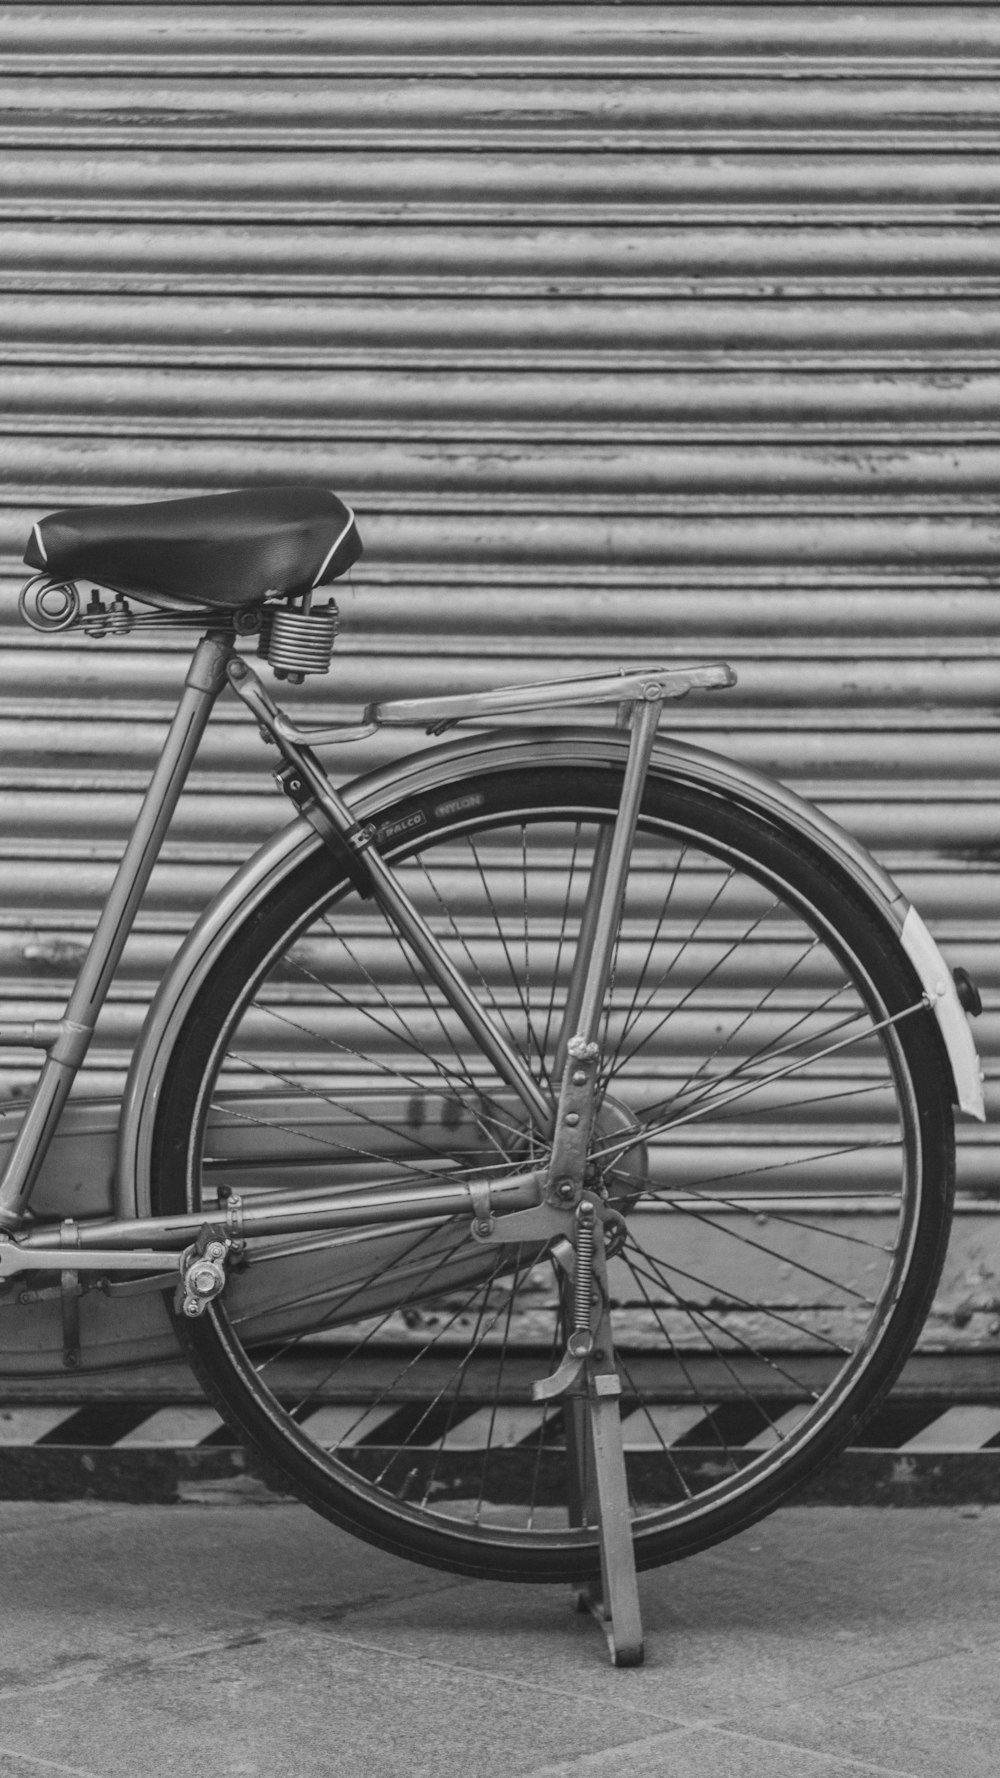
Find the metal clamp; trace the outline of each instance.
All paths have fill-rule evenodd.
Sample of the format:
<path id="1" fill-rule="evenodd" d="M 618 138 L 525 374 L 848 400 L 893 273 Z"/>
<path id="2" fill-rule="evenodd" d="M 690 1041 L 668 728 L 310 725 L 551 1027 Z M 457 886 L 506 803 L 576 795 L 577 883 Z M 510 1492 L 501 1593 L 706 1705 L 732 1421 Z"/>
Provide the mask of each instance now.
<path id="1" fill-rule="evenodd" d="M 551 1153 L 548 1195 L 550 1200 L 569 1207 L 579 1203 L 582 1191 L 592 1122 L 594 1089 L 600 1057 L 599 1046 L 576 1036 L 568 1044 L 569 1055 L 560 1095 Z"/>
<path id="2" fill-rule="evenodd" d="M 227 1282 L 226 1262 L 232 1243 L 217 1230 L 205 1228 L 194 1244 L 183 1252 L 180 1259 L 180 1279 L 175 1296 L 175 1308 L 188 1318 L 200 1317 L 208 1305 L 220 1295 Z"/>
<path id="3" fill-rule="evenodd" d="M 79 1306 L 82 1288 L 78 1271 L 70 1267 L 60 1270 L 59 1282 L 63 1344 L 63 1363 L 65 1368 L 72 1370 L 79 1368 L 81 1359 L 80 1315 Z M 73 1219 L 67 1218 L 60 1224 L 60 1246 L 79 1249 L 79 1227 Z"/>
<path id="4" fill-rule="evenodd" d="M 495 1218 L 493 1213 L 492 1196 L 489 1185 L 481 1180 L 469 1180 L 468 1189 L 473 1208 L 472 1234 L 480 1240 L 488 1240 L 495 1228 Z"/>

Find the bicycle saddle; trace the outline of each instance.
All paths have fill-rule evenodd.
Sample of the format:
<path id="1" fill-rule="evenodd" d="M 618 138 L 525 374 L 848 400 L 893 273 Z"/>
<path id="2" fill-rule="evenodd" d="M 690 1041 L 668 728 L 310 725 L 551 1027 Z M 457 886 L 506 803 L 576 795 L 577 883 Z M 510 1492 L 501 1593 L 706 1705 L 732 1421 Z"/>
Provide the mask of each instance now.
<path id="1" fill-rule="evenodd" d="M 270 487 L 142 504 L 70 507 L 48 516 L 35 524 L 23 561 L 39 572 L 68 579 L 90 578 L 114 590 L 234 608 L 256 604 L 268 593 L 294 596 L 336 579 L 360 556 L 362 548 L 351 509 L 328 490 L 305 487 Z"/>

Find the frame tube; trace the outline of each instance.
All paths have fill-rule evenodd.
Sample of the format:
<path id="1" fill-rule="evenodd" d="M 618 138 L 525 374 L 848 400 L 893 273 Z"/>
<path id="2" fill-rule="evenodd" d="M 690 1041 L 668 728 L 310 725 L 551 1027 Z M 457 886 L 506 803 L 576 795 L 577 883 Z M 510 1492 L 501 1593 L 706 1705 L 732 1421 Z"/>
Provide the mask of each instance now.
<path id="1" fill-rule="evenodd" d="M 201 638 L 191 662 L 180 699 L 161 754 L 60 1025 L 60 1031 L 40 1071 L 32 1099 L 11 1149 L 0 1187 L 0 1229 L 15 1230 L 21 1225 L 33 1186 L 72 1085 L 89 1048 L 94 1028 L 216 697 L 225 683 L 225 668 L 234 646 L 231 635 L 211 632 Z"/>
<path id="2" fill-rule="evenodd" d="M 303 1234 L 322 1229 L 348 1229 L 431 1218 L 480 1215 L 480 1201 L 488 1194 L 490 1214 L 502 1216 L 507 1212 L 538 1207 L 542 1196 L 542 1174 L 532 1171 L 487 1182 L 443 1182 L 422 1187 L 396 1186 L 330 1194 L 325 1201 L 312 1195 L 259 1206 L 232 1201 L 213 1214 L 206 1210 L 172 1216 L 74 1223 L 69 1245 L 64 1223 L 26 1231 L 16 1239 L 0 1240 L 0 1256 L 15 1251 L 29 1268 L 36 1253 L 58 1253 L 65 1268 L 99 1269 L 102 1249 L 116 1252 L 146 1249 L 168 1252 L 184 1248 L 207 1226 L 218 1227 L 233 1239 Z"/>
<path id="3" fill-rule="evenodd" d="M 646 701 L 634 705 L 630 740 L 619 810 L 612 833 L 589 953 L 580 959 L 586 970 L 580 991 L 576 1033 L 588 1043 L 595 1041 L 618 927 L 638 814 L 663 702 L 650 686 Z M 571 993 L 576 1001 L 575 983 Z"/>

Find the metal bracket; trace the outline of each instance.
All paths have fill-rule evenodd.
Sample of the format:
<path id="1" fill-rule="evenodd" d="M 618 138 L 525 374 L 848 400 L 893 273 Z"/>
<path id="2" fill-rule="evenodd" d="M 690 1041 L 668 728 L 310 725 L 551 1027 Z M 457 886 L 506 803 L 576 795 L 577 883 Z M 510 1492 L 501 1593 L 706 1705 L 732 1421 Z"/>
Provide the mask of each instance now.
<path id="1" fill-rule="evenodd" d="M 74 1269 L 60 1272 L 60 1291 L 63 1344 L 63 1366 L 72 1370 L 79 1368 L 81 1360 L 80 1337 L 80 1319 L 79 1302 L 83 1292 L 79 1275 Z"/>
<path id="2" fill-rule="evenodd" d="M 374 837 L 375 828 L 357 828 L 344 835 L 338 832 L 304 780 L 301 771 L 289 760 L 273 774 L 276 783 L 299 813 L 311 824 L 338 865 L 345 870 L 358 894 L 365 899 L 371 899 L 373 892 L 371 878 L 359 856 Z"/>
<path id="3" fill-rule="evenodd" d="M 68 1371 L 78 1371 L 80 1367 L 80 1297 L 84 1292 L 77 1269 L 67 1265 L 59 1274 L 59 1302 L 62 1321 L 62 1362 Z M 79 1251 L 80 1246 L 80 1230 L 70 1215 L 59 1226 L 59 1245 Z"/>
<path id="4" fill-rule="evenodd" d="M 79 1305 L 82 1289 L 79 1274 L 75 1269 L 68 1267 L 60 1271 L 59 1281 L 63 1343 L 63 1366 L 71 1371 L 79 1368 L 81 1359 L 80 1338 L 80 1314 Z M 72 1218 L 66 1218 L 60 1226 L 60 1242 L 67 1248 L 78 1249 L 79 1235 L 78 1225 Z"/>
<path id="5" fill-rule="evenodd" d="M 552 1204 L 543 1203 L 538 1206 L 516 1211 L 496 1213 L 495 1206 L 488 1220 L 490 1227 L 481 1226 L 484 1220 L 477 1215 L 471 1225 L 471 1234 L 478 1242 L 502 1244 L 537 1242 L 541 1244 L 554 1239 L 572 1239 L 574 1212 L 572 1207 L 566 1208 Z"/>
<path id="6" fill-rule="evenodd" d="M 185 1250 L 180 1257 L 180 1278 L 175 1295 L 175 1309 L 188 1318 L 199 1317 L 205 1309 L 223 1290 L 227 1281 L 226 1262 L 233 1245 L 220 1229 L 206 1226 L 200 1233 L 193 1245 Z"/>
<path id="7" fill-rule="evenodd" d="M 568 1056 L 559 1099 L 549 1171 L 548 1199 L 570 1208 L 575 1207 L 581 1199 L 593 1113 L 594 1090 L 600 1058 L 598 1046 L 579 1037 L 570 1038 Z"/>

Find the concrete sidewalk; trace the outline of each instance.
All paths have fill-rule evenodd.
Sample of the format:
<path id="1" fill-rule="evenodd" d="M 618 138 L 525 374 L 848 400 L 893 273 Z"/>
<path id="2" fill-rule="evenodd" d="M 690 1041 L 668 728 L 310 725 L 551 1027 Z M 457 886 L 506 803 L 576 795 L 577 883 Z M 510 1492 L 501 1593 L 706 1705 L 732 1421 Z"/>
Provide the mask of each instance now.
<path id="1" fill-rule="evenodd" d="M 6 1503 L 0 1510 L 0 1776 L 7 1778 L 71 1773 L 91 1778 L 204 1773 L 213 1778 L 535 1778 L 846 1778 L 868 1773 L 994 1778 L 1000 1766 L 1000 1509 L 793 1508 L 697 1559 L 641 1578 L 648 1664 L 638 1671 L 613 1671 L 597 1627 L 572 1612 L 566 1590 L 467 1582 L 404 1564 L 335 1531 L 305 1509 L 249 1489 L 179 1506 Z"/>

